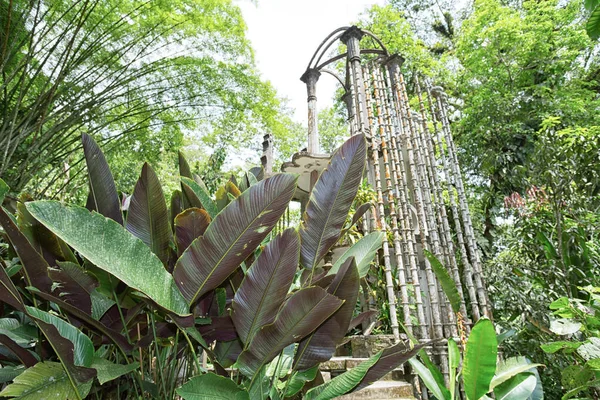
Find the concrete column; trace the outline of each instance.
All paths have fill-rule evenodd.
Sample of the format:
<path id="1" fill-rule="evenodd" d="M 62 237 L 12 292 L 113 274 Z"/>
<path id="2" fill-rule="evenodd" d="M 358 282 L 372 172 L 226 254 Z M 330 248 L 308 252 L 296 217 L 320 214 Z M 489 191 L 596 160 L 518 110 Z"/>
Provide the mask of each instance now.
<path id="1" fill-rule="evenodd" d="M 351 91 L 355 94 L 356 120 L 356 125 L 359 132 L 352 132 L 355 134 L 362 133 L 370 140 L 370 128 L 366 106 L 366 95 L 361 65 L 360 46 L 360 41 L 365 34 L 358 27 L 352 26 L 344 33 L 340 39 L 347 46 L 347 62 L 349 66 L 349 71 L 353 78 L 351 81 L 354 85 Z"/>
<path id="2" fill-rule="evenodd" d="M 317 112 L 316 101 L 317 103 L 316 90 L 316 85 L 321 73 L 318 70 L 309 68 L 300 78 L 307 86 L 308 118 L 308 145 L 307 150 L 309 154 L 319 154 L 320 150 L 318 130 Z"/>

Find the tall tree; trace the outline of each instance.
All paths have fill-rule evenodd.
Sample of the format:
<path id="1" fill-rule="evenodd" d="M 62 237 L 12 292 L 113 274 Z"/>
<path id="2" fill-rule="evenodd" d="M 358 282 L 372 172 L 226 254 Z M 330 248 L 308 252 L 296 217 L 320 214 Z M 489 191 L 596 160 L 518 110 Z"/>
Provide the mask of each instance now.
<path id="1" fill-rule="evenodd" d="M 11 0 L 0 3 L 0 56 L 0 175 L 17 192 L 27 186 L 41 192 L 50 187 L 60 187 L 68 171 L 72 179 L 82 167 L 78 151 L 81 133 L 92 134 L 102 143 L 117 170 L 115 175 L 129 185 L 136 177 L 128 173 L 132 164 L 144 159 L 152 162 L 169 157 L 182 145 L 184 133 L 200 132 L 213 136 L 223 132 L 246 132 L 236 140 L 240 145 L 260 129 L 276 129 L 279 103 L 272 88 L 260 79 L 254 66 L 252 50 L 245 36 L 246 27 L 238 7 L 230 0 L 117 1 L 97 0 Z"/>

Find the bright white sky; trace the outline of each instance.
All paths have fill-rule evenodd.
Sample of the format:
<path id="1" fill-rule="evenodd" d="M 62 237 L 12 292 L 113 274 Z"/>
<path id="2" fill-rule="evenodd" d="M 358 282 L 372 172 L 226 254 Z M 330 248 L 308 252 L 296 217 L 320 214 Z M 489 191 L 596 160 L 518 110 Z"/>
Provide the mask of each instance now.
<path id="1" fill-rule="evenodd" d="M 295 110 L 295 120 L 305 123 L 307 119 L 306 94 L 306 86 L 299 79 L 305 70 L 316 48 L 329 33 L 338 27 L 351 25 L 365 9 L 374 4 L 384 4 L 384 0 L 259 0 L 256 6 L 247 0 L 236 0 L 242 10 L 244 18 L 248 26 L 247 34 L 255 50 L 256 61 L 264 79 L 270 80 L 281 97 L 288 98 L 290 107 Z M 335 87 L 335 79 L 328 75 L 322 75 L 317 86 L 318 108 L 331 105 Z"/>

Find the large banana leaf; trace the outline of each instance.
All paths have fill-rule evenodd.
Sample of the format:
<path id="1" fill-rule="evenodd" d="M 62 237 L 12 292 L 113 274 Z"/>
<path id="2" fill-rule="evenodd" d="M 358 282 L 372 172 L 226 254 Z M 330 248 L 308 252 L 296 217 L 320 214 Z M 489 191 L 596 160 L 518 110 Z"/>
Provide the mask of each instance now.
<path id="1" fill-rule="evenodd" d="M 308 269 L 313 269 L 338 240 L 361 181 L 366 161 L 366 144 L 363 135 L 355 135 L 343 144 L 334 155 L 329 165 L 322 173 L 314 187 L 307 205 L 303 223 L 300 230 L 302 244 L 301 251 L 301 264 Z"/>
<path id="2" fill-rule="evenodd" d="M 291 227 L 269 242 L 253 265 L 249 269 L 233 300 L 232 307 L 232 318 L 239 336 L 242 341 L 247 347 L 257 331 L 262 327 L 272 322 L 280 306 L 284 301 L 292 282 L 298 265 L 300 245 L 299 234 Z"/>
<path id="3" fill-rule="evenodd" d="M 82 137 L 83 148 L 87 166 L 90 189 L 90 193 L 88 199 L 88 208 L 94 210 L 107 217 L 123 225 L 123 220 L 120 206 L 120 202 L 113 177 L 104 155 L 95 141 L 88 134 L 83 134 Z"/>
<path id="4" fill-rule="evenodd" d="M 467 342 L 464 353 L 463 370 L 463 387 L 468 400 L 477 400 L 490 391 L 490 384 L 496 371 L 497 349 L 497 341 L 495 331 L 492 322 L 488 319 L 480 319 L 472 329 Z"/>
<path id="5" fill-rule="evenodd" d="M 66 206 L 54 201 L 39 201 L 27 203 L 27 208 L 34 217 L 100 269 L 104 270 L 118 278 L 129 286 L 145 294 L 161 306 L 180 315 L 188 314 L 188 306 L 175 285 L 172 277 L 164 268 L 162 263 L 141 240 L 137 239 L 114 221 L 103 217 L 96 213 L 90 213 L 84 208 L 73 206 Z"/>
<path id="6" fill-rule="evenodd" d="M 531 396 L 536 388 L 537 382 L 536 376 L 532 373 L 520 373 L 497 386 L 494 391 L 495 399 L 500 400 L 517 400 L 530 399 Z"/>
<path id="7" fill-rule="evenodd" d="M 447 270 L 441 263 L 432 253 L 425 249 L 424 248 L 424 253 L 428 259 L 433 270 L 440 283 L 445 294 L 449 301 L 454 313 L 460 312 L 461 296 L 454 281 Z"/>
<path id="8" fill-rule="evenodd" d="M 339 344 L 347 332 L 357 300 L 359 285 L 359 280 L 358 271 L 354 258 L 350 257 L 342 266 L 329 286 L 327 292 L 345 301 L 344 303 L 336 313 L 312 333 L 300 342 L 296 356 L 295 370 L 304 370 L 312 368 L 319 363 L 330 359 Z"/>
<path id="9" fill-rule="evenodd" d="M 19 202 L 17 205 L 17 224 L 20 230 L 28 239 L 33 247 L 45 258 L 49 265 L 54 265 L 58 262 L 63 261 L 69 261 L 77 264 L 77 259 L 71 250 L 68 245 L 35 219 L 27 210 L 24 203 Z"/>
<path id="10" fill-rule="evenodd" d="M 211 219 L 207 211 L 199 208 L 190 208 L 176 216 L 174 222 L 176 242 L 179 256 L 186 250 L 193 241 L 204 234 L 210 223 Z"/>
<path id="11" fill-rule="evenodd" d="M 27 284 L 33 286 L 42 291 L 50 292 L 52 286 L 52 282 L 47 273 L 49 266 L 41 254 L 36 251 L 28 240 L 18 227 L 12 218 L 11 218 L 0 205 L 0 222 L 8 238 L 20 259 Z"/>
<path id="12" fill-rule="evenodd" d="M 169 223 L 169 216 L 162 187 L 153 169 L 146 163 L 144 163 L 140 177 L 135 187 L 131 200 L 127 215 L 126 226 L 127 230 L 144 242 L 161 261 L 165 264 L 167 263 L 170 253 L 169 245 L 172 239 L 172 232 Z"/>
<path id="13" fill-rule="evenodd" d="M 532 369 L 539 367 L 544 365 L 540 364 L 535 364 L 533 363 L 525 357 L 512 357 L 498 363 L 496 373 L 490 384 L 490 390 L 510 379 L 516 375 L 525 372 L 532 372 Z"/>
<path id="14" fill-rule="evenodd" d="M 415 345 L 411 350 L 406 344 L 401 342 L 393 346 L 384 349 L 379 359 L 376 364 L 370 367 L 367 373 L 356 387 L 351 390 L 354 392 L 360 390 L 374 383 L 393 370 L 415 356 L 426 344 Z"/>
<path id="15" fill-rule="evenodd" d="M 209 192 L 204 187 L 194 180 L 184 177 L 181 178 L 183 185 L 188 187 L 193 193 L 202 206 L 200 207 L 207 211 L 211 218 L 215 217 L 219 211 L 218 207 L 212 199 Z M 188 193 L 187 188 L 185 193 Z"/>
<path id="16" fill-rule="evenodd" d="M 91 366 L 94 355 L 94 347 L 90 339 L 81 331 L 72 325 L 54 315 L 36 308 L 27 306 L 26 308 L 27 312 L 35 321 L 40 327 L 42 331 L 57 352 L 59 357 L 67 360 L 75 366 L 87 367 Z M 48 334 L 49 330 L 45 326 L 52 326 L 61 337 L 67 340 L 72 344 L 72 348 L 62 348 L 55 340 L 55 333 Z"/>
<path id="17" fill-rule="evenodd" d="M 229 179 L 226 184 L 218 189 L 215 195 L 216 199 L 216 203 L 219 210 L 223 209 L 234 199 L 240 196 L 241 192 L 237 186 L 236 183 Z"/>
<path id="18" fill-rule="evenodd" d="M 252 376 L 287 346 L 299 340 L 308 335 L 339 309 L 343 301 L 328 293 L 320 287 L 310 287 L 299 291 L 292 295 L 279 312 L 273 323 L 265 326 L 258 332 L 247 349 L 238 357 L 238 366 L 241 372 L 248 376 Z"/>
<path id="19" fill-rule="evenodd" d="M 52 362 L 40 362 L 25 371 L 15 378 L 13 383 L 9 385 L 0 392 L 0 397 L 16 397 L 20 400 L 37 400 L 45 398 L 49 399 L 76 400 L 81 398 L 74 387 L 70 383 L 68 375 L 60 363 Z"/>
<path id="20" fill-rule="evenodd" d="M 289 174 L 278 174 L 251 187 L 216 216 L 202 237 L 195 240 L 185 251 L 176 263 L 173 273 L 175 281 L 184 297 L 190 304 L 195 302 L 199 297 L 220 285 L 254 250 L 271 230 L 284 212 L 294 193 L 297 177 Z"/>
<path id="21" fill-rule="evenodd" d="M 197 376 L 192 378 L 182 386 L 176 390 L 177 394 L 185 400 L 204 400 L 208 399 L 221 400 L 249 400 L 249 394 L 241 388 L 236 385 L 235 382 L 228 378 L 211 373 Z"/>
<path id="22" fill-rule="evenodd" d="M 85 313 L 78 308 L 70 304 L 65 302 L 59 298 L 45 293 L 39 292 L 38 296 L 48 301 L 53 302 L 60 307 L 62 311 L 70 314 L 77 319 L 96 330 L 99 333 L 104 335 L 113 341 L 120 349 L 124 353 L 130 353 L 133 347 L 127 340 L 125 337 L 118 332 L 108 327 L 103 323 L 93 318 L 88 314 Z"/>
<path id="23" fill-rule="evenodd" d="M 441 372 L 429 368 L 415 358 L 409 360 L 409 362 L 415 372 L 431 393 L 437 400 L 453 400 L 449 390 L 444 386 L 443 379 L 436 379 L 436 375 L 441 375 Z"/>
<path id="24" fill-rule="evenodd" d="M 368 274 L 370 264 L 383 242 L 384 236 L 384 232 L 375 231 L 368 234 L 363 237 L 342 254 L 329 271 L 328 274 L 335 274 L 346 260 L 354 256 L 360 279 L 364 277 Z"/>
<path id="25" fill-rule="evenodd" d="M 327 382 L 309 390 L 304 397 L 304 400 L 329 400 L 347 393 L 357 386 L 364 377 L 370 368 L 377 363 L 383 352 L 380 352 L 353 368 L 341 374 Z"/>
<path id="26" fill-rule="evenodd" d="M 92 315 L 92 303 L 90 293 L 95 290 L 98 283 L 91 276 L 87 275 L 83 269 L 78 265 L 68 262 L 60 262 L 58 267 L 49 269 L 49 275 L 55 283 L 53 293 L 62 298 L 62 300 L 78 308 L 87 314 Z"/>
<path id="27" fill-rule="evenodd" d="M 96 371 L 90 368 L 94 354 L 94 347 L 90 339 L 79 330 L 72 325 L 61 319 L 51 314 L 33 307 L 26 307 L 27 312 L 38 326 L 56 353 L 60 361 L 70 378 L 69 380 L 75 389 L 79 390 L 79 385 L 90 381 L 96 376 Z"/>

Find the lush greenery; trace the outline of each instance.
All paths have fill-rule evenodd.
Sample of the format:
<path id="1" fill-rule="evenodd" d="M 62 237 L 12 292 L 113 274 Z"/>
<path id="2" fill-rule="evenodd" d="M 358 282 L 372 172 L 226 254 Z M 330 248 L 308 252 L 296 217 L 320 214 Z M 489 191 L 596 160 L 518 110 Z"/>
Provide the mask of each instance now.
<path id="1" fill-rule="evenodd" d="M 315 379 L 319 364 L 331 357 L 353 323 L 360 282 L 381 242 L 381 234 L 367 235 L 355 244 L 330 268 L 320 262 L 351 226 L 346 221 L 362 180 L 366 162 L 366 142 L 362 136 L 351 137 L 337 151 L 315 185 L 300 226 L 272 232 L 286 210 L 296 188 L 296 176 L 281 173 L 263 179 L 260 167 L 230 180 L 213 195 L 198 175 L 192 173 L 185 159 L 180 157 L 181 189 L 174 192 L 169 211 L 159 180 L 150 165 L 144 164 L 131 198 L 120 200 L 105 157 L 91 137 L 84 135 L 83 142 L 90 192 L 87 208 L 51 201 L 18 202 L 16 216 L 0 208 L 0 223 L 8 240 L 0 271 L 2 311 L 0 341 L 3 356 L 2 383 L 9 382 L 0 396 L 27 398 L 39 393 L 56 393 L 66 399 L 81 399 L 88 396 L 172 398 L 177 394 L 186 400 L 208 397 L 250 399 L 287 398 L 329 399 L 364 388 L 416 354 L 422 345 L 406 348 L 403 342 L 381 351 L 356 368 L 322 384 L 305 385 Z M 0 198 L 5 195 L 9 187 L 0 179 Z M 206 353 L 209 363 L 202 366 L 200 352 Z M 234 365 L 236 373 L 225 370 Z"/>

